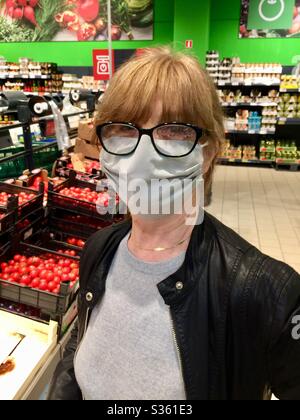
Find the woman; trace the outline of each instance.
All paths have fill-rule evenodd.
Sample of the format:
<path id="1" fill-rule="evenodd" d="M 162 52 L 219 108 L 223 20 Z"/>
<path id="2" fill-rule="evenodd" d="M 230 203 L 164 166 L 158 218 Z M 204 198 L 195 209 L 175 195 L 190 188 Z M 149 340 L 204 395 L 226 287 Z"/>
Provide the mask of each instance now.
<path id="1" fill-rule="evenodd" d="M 97 133 L 102 146 L 101 158 L 102 166 L 113 186 L 128 205 L 132 218 L 102 230 L 89 239 L 81 259 L 78 325 L 52 381 L 50 399 L 107 399 L 232 400 L 269 398 L 271 391 L 280 399 L 300 399 L 300 342 L 295 334 L 300 307 L 300 277 L 293 269 L 264 255 L 210 215 L 201 213 L 199 193 L 203 176 L 206 186 L 210 184 L 215 160 L 224 136 L 222 113 L 214 86 L 195 58 L 160 47 L 134 58 L 123 66 L 114 76 L 99 108 L 97 122 Z M 175 181 L 192 180 L 192 186 L 176 187 L 168 195 L 143 190 L 136 199 L 129 186 L 138 179 L 144 181 L 146 189 L 152 180 Z M 180 213 L 173 210 L 183 197 L 186 202 L 192 197 L 192 205 L 184 207 Z M 165 213 L 161 208 L 167 204 L 172 210 Z M 150 205 L 143 205 L 150 192 Z M 151 212 L 150 206 L 162 206 Z M 121 187 L 126 177 L 129 185 Z"/>

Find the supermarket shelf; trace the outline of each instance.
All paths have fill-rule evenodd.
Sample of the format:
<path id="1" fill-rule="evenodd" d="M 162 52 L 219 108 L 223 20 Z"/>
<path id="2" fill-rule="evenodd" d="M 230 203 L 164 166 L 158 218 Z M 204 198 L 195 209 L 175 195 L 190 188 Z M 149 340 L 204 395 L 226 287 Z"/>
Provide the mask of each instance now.
<path id="1" fill-rule="evenodd" d="M 53 94 L 61 94 L 61 92 L 24 92 L 25 95 L 36 96 L 50 95 Z"/>
<path id="2" fill-rule="evenodd" d="M 300 125 L 300 118 L 286 118 L 280 117 L 278 120 L 278 125 Z"/>
<path id="3" fill-rule="evenodd" d="M 275 131 L 256 130 L 226 130 L 226 134 L 237 134 L 254 135 L 274 135 Z"/>
<path id="4" fill-rule="evenodd" d="M 272 160 L 262 160 L 256 159 L 252 160 L 238 159 L 224 158 L 220 157 L 222 158 L 218 158 L 218 163 L 238 163 L 249 164 L 268 165 L 272 164 L 275 162 Z"/>
<path id="5" fill-rule="evenodd" d="M 224 107 L 232 107 L 243 106 L 260 107 L 277 107 L 278 104 L 273 102 L 258 103 L 252 102 L 251 103 L 235 102 L 229 103 L 223 102 L 222 105 Z"/>
<path id="6" fill-rule="evenodd" d="M 37 75 L 33 76 L 27 75 L 14 75 L 4 74 L 0 74 L 0 80 L 14 79 L 39 80 L 47 80 L 51 78 L 51 76 L 49 75 Z"/>
<path id="7" fill-rule="evenodd" d="M 280 93 L 300 93 L 300 88 L 292 89 L 284 89 L 280 88 Z"/>
<path id="8" fill-rule="evenodd" d="M 280 85 L 281 84 L 261 84 L 237 83 L 225 83 L 219 82 L 217 86 L 220 87 L 227 87 L 225 86 L 232 87 L 278 87 L 279 89 Z"/>

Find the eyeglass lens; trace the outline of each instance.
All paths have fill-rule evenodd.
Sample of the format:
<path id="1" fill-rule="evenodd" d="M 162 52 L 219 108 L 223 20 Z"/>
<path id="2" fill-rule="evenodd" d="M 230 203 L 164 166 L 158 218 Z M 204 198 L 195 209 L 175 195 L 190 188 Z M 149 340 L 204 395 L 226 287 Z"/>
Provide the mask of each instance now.
<path id="1" fill-rule="evenodd" d="M 191 152 L 196 142 L 197 134 L 194 128 L 178 124 L 168 124 L 154 129 L 152 134 L 155 145 L 158 151 L 163 154 L 172 157 L 185 155 Z M 139 140 L 140 133 L 138 129 L 126 124 L 114 123 L 102 127 L 101 132 L 101 139 L 106 150 L 111 153 L 121 155 L 125 155 L 133 152 L 135 149 Z"/>

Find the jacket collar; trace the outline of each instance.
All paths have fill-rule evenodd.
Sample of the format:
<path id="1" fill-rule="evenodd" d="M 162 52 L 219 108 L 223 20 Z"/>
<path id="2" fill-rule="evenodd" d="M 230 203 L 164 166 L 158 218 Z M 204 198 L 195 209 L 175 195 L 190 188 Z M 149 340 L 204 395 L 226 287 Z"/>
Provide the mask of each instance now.
<path id="1" fill-rule="evenodd" d="M 176 305 L 182 301 L 189 295 L 204 271 L 210 246 L 209 245 L 212 238 L 211 229 L 211 225 L 205 214 L 203 224 L 195 226 L 191 237 L 184 262 L 177 272 L 168 277 L 159 283 L 157 287 L 166 304 L 170 306 Z M 115 254 L 121 241 L 129 232 L 132 226 L 131 219 L 127 221 L 111 226 L 111 232 L 107 239 L 102 251 L 102 257 L 85 289 L 81 292 L 85 294 L 90 292 L 94 298 L 86 305 L 92 309 L 94 307 L 105 290 L 105 286 L 108 273 Z"/>

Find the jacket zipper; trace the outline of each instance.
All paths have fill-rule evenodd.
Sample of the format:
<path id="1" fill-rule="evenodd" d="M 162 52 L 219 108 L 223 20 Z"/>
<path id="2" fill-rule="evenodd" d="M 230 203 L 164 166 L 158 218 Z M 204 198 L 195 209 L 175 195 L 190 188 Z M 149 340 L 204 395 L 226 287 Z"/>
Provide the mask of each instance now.
<path id="1" fill-rule="evenodd" d="M 177 351 L 180 368 L 180 371 L 182 378 L 184 386 L 186 398 L 187 400 L 187 393 L 186 386 L 183 373 L 183 365 L 182 358 L 176 334 L 175 327 L 175 323 L 172 314 L 171 307 L 170 309 L 170 315 L 172 327 L 172 332 L 175 345 Z"/>

